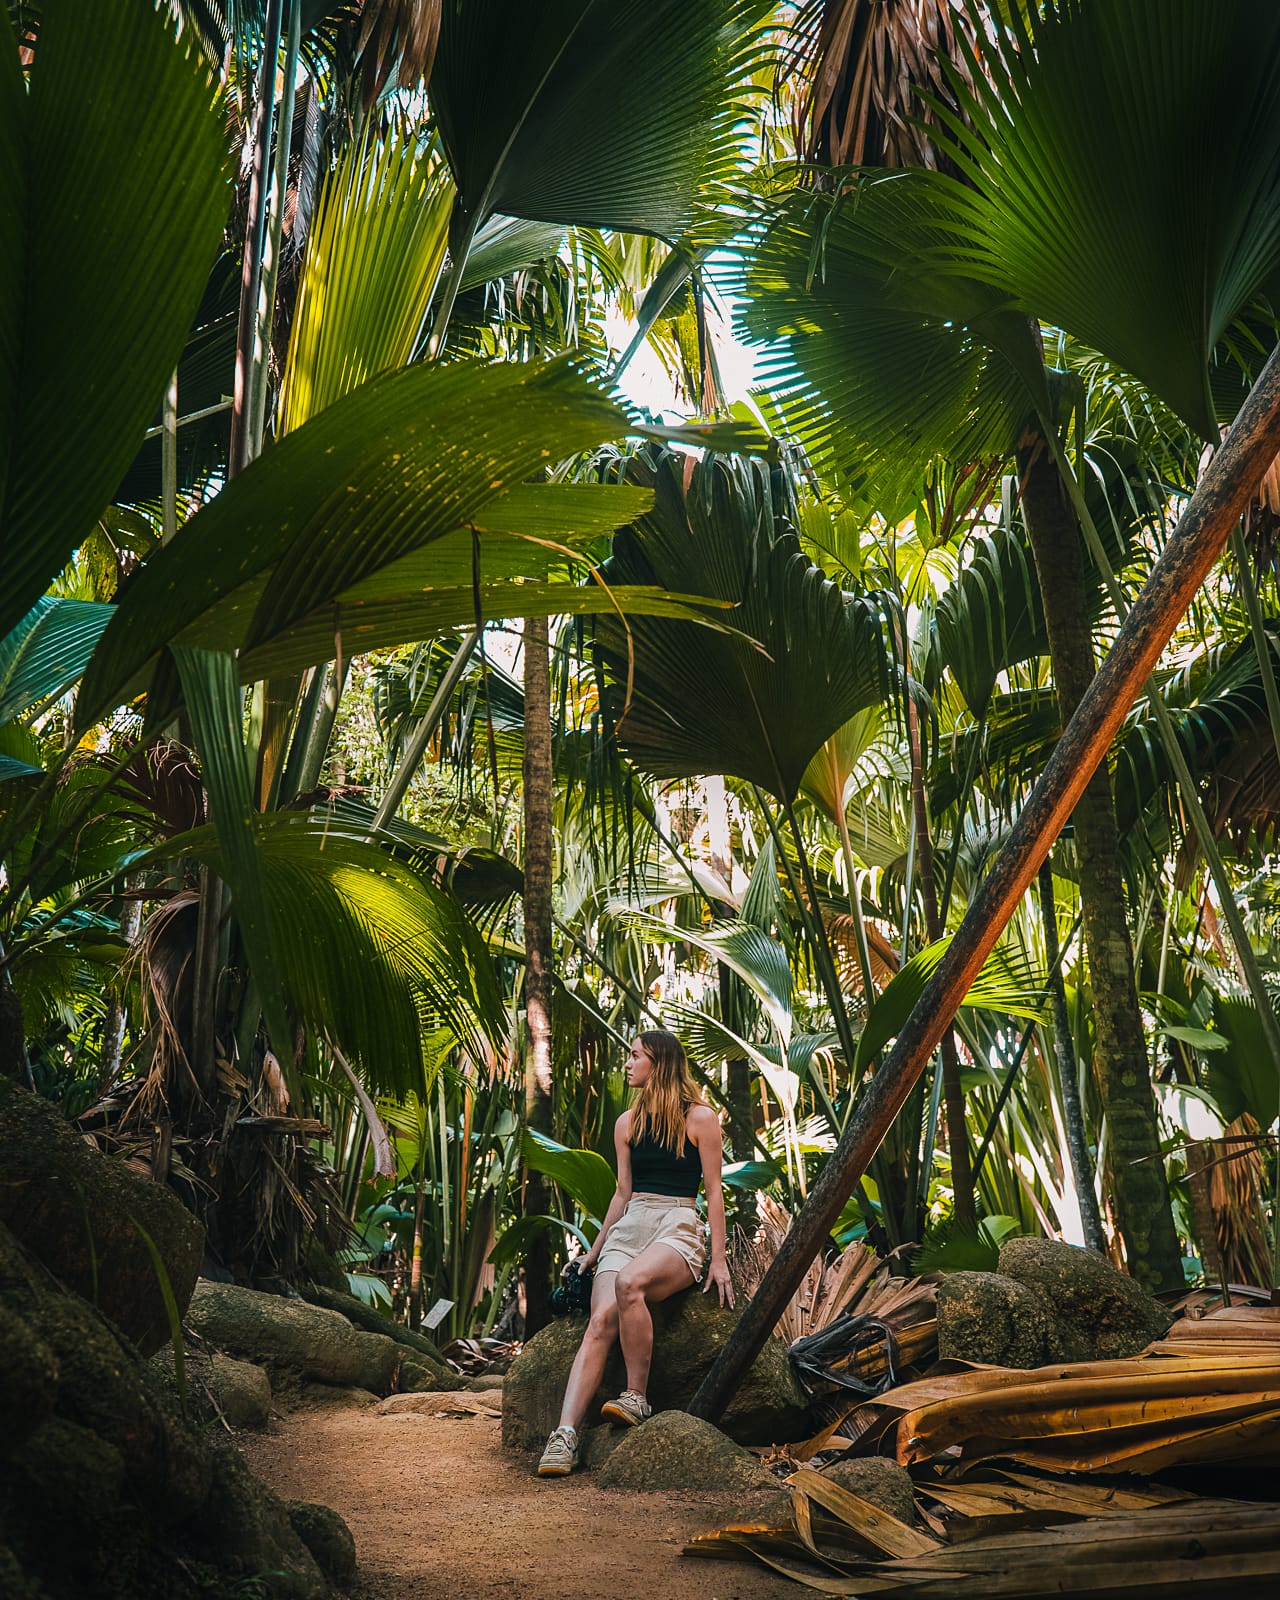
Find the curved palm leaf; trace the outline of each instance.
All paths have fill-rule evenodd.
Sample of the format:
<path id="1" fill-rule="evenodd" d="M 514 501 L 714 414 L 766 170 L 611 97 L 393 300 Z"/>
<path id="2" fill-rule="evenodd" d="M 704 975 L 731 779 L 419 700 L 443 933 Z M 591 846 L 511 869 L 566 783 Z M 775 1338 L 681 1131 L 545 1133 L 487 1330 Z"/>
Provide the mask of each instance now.
<path id="1" fill-rule="evenodd" d="M 754 925 L 739 921 L 725 921 L 706 931 L 673 926 L 657 917 L 630 914 L 625 921 L 642 929 L 651 941 L 666 939 L 691 944 L 734 972 L 760 1002 L 784 1045 L 789 1040 L 792 1026 L 792 982 L 789 960 L 785 947 Z"/>
<path id="2" fill-rule="evenodd" d="M 759 43 L 758 24 L 771 6 L 751 0 L 544 0 L 534 8 L 519 0 L 446 0 L 430 93 L 459 192 L 458 211 L 465 233 L 495 214 L 675 236 L 687 222 L 699 187 L 729 174 L 739 158 L 741 93 Z"/>
<path id="3" fill-rule="evenodd" d="M 66 691 L 80 676 L 115 608 L 105 604 L 46 596 L 0 641 L 0 724 L 45 705 Z"/>
<path id="4" fill-rule="evenodd" d="M 263 892 L 276 938 L 274 956 L 284 1005 L 300 1020 L 337 1040 L 374 1092 L 400 1096 L 421 1090 L 432 1063 L 429 1054 L 431 1026 L 443 1022 L 482 1060 L 505 1040 L 505 1014 L 492 963 L 482 940 L 452 895 L 327 811 L 261 814 L 251 824 Z M 204 828 L 165 843 L 163 856 L 190 855 L 229 879 L 227 854 L 215 829 Z"/>
<path id="5" fill-rule="evenodd" d="M 627 415 L 568 365 L 418 365 L 371 380 L 322 411 L 240 473 L 138 573 L 87 671 L 81 693 L 81 726 L 90 726 L 169 643 L 220 606 L 218 647 L 260 646 L 321 606 L 330 605 L 350 588 L 485 513 L 518 486 L 527 505 L 528 478 L 545 465 L 627 432 Z M 215 643 L 206 625 L 201 642 Z"/>
<path id="6" fill-rule="evenodd" d="M 110 499 L 136 452 L 180 353 L 218 247 L 229 199 L 223 129 L 211 76 L 150 0 L 53 0 L 45 6 L 28 94 L 7 13 L 0 20 L 0 440 L 0 526 L 4 528 L 5 592 L 0 602 L 0 635 L 17 623 L 68 559 Z M 76 395 L 76 427 L 67 427 L 68 393 Z"/>
<path id="7" fill-rule="evenodd" d="M 1207 439 L 1219 436 L 1208 374 L 1216 347 L 1280 268 L 1280 10 L 1253 0 L 1182 0 L 1173 8 L 1147 0 L 1109 0 L 1103 5 L 1051 0 L 1042 11 L 1028 7 L 1026 25 L 996 27 L 983 47 L 981 68 L 952 78 L 967 124 L 951 117 L 948 148 L 972 187 L 945 183 L 961 215 L 968 271 L 1009 296 L 1028 311 L 1070 332 L 1136 375 Z"/>
<path id="8" fill-rule="evenodd" d="M 525 1165 L 552 1178 L 590 1217 L 603 1220 L 617 1187 L 616 1175 L 605 1159 L 593 1150 L 568 1147 L 532 1129 L 525 1131 L 522 1144 L 522 1154 Z"/>
<path id="9" fill-rule="evenodd" d="M 899 969 L 871 1007 L 858 1044 L 855 1071 L 861 1072 L 900 1030 L 949 945 L 950 935 L 923 949 Z M 1005 1016 L 1039 1020 L 1044 1013 L 1045 985 L 1040 978 L 1019 965 L 1008 953 L 998 948 L 989 955 L 961 1004 L 970 1008 L 990 1008 Z"/>
<path id="10" fill-rule="evenodd" d="M 1180 694 L 1191 689 L 1190 703 L 1168 705 L 1171 720 L 1192 775 L 1205 785 L 1205 806 L 1215 832 L 1229 832 L 1239 841 L 1253 831 L 1263 838 L 1280 829 L 1280 805 L 1276 800 L 1280 775 L 1256 650 L 1248 639 L 1205 675 L 1178 687 Z M 1182 828 L 1173 769 L 1151 715 L 1136 717 L 1117 744 L 1114 781 L 1118 822 L 1123 834 L 1140 837 L 1144 845 L 1154 843 L 1153 832 L 1166 839 Z"/>
<path id="11" fill-rule="evenodd" d="M 712 457 L 692 466 L 687 457 L 634 457 L 626 469 L 628 480 L 655 489 L 655 510 L 618 535 L 603 571 L 610 584 L 659 583 L 680 593 L 702 594 L 734 605 L 728 619 L 738 632 L 701 638 L 698 624 L 637 619 L 628 629 L 604 617 L 595 627 L 595 653 L 607 672 L 605 703 L 627 755 L 643 770 L 665 778 L 722 773 L 753 782 L 787 801 L 795 796 L 809 763 L 831 733 L 887 695 L 891 671 L 881 614 L 869 600 L 847 596 L 801 553 L 794 533 L 775 507 L 769 471 L 761 462 L 739 463 Z M 690 466 L 688 495 L 680 479 Z"/>
<path id="12" fill-rule="evenodd" d="M 280 433 L 285 435 L 377 373 L 407 365 L 420 334 L 444 259 L 453 189 L 447 170 L 431 146 L 422 151 L 416 136 L 392 129 L 377 143 L 364 138 L 351 145 L 325 185 L 311 228 L 292 328 L 280 407 Z"/>
<path id="13" fill-rule="evenodd" d="M 1038 351 L 1025 317 L 1008 314 L 1005 293 L 963 276 L 954 266 L 956 225 L 929 172 L 867 177 L 834 196 L 798 194 L 787 199 L 748 235 L 733 276 L 745 338 L 768 347 L 757 366 L 783 427 L 798 438 L 822 475 L 838 485 L 846 502 L 896 522 L 915 508 L 928 466 L 938 455 L 961 463 L 1002 459 L 1012 449 L 1019 423 L 1042 393 Z"/>

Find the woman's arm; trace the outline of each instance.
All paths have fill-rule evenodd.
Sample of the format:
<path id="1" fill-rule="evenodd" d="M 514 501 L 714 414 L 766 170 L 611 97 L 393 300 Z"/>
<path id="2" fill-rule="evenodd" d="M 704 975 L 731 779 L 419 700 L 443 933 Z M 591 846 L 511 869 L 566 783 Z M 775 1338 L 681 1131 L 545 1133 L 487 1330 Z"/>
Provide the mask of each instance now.
<path id="1" fill-rule="evenodd" d="M 616 1121 L 614 1134 L 618 1173 L 618 1184 L 597 1236 L 591 1247 L 579 1261 L 579 1271 L 593 1268 L 601 1253 L 606 1236 L 613 1225 L 619 1220 L 632 1196 L 631 1149 L 629 1141 L 630 1111 L 626 1111 Z"/>
<path id="2" fill-rule="evenodd" d="M 711 1253 L 705 1292 L 715 1285 L 721 1306 L 734 1306 L 734 1290 L 727 1266 L 725 1209 L 721 1176 L 722 1154 L 722 1132 L 719 1120 L 710 1107 L 693 1107 L 688 1118 L 689 1134 L 700 1154 L 711 1237 Z"/>

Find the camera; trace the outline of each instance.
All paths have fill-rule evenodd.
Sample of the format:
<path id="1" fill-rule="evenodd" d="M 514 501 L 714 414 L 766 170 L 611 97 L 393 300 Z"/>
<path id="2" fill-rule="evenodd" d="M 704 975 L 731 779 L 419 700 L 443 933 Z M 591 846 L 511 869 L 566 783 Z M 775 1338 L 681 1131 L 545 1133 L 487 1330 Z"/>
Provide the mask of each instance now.
<path id="1" fill-rule="evenodd" d="M 566 1269 L 561 1281 L 551 1292 L 549 1298 L 549 1309 L 554 1316 L 566 1316 L 589 1311 L 591 1298 L 594 1270 L 589 1268 L 584 1273 L 572 1261 Z"/>

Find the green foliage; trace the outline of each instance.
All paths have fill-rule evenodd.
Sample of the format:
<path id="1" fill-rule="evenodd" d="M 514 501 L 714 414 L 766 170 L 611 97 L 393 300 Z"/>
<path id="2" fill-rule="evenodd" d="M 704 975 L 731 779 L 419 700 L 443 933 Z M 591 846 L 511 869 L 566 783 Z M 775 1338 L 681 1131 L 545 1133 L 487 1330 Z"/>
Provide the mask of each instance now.
<path id="1" fill-rule="evenodd" d="M 731 174 L 740 160 L 742 91 L 759 43 L 758 24 L 771 8 L 757 0 L 611 0 L 553 0 L 532 10 L 517 0 L 444 0 L 440 40 L 431 83 L 432 100 L 458 189 L 460 215 L 471 228 L 495 214 L 675 236 L 686 225 L 701 187 Z"/>
<path id="2" fill-rule="evenodd" d="M 80 676 L 114 610 L 108 605 L 45 595 L 0 642 L 0 724 L 33 711 L 38 712 L 73 685 Z"/>
<path id="3" fill-rule="evenodd" d="M 604 1217 L 617 1186 L 616 1174 L 602 1156 L 591 1150 L 569 1148 L 534 1130 L 526 1130 L 523 1137 L 522 1156 L 527 1166 L 550 1177 L 581 1207 L 588 1217 L 598 1221 Z"/>
<path id="4" fill-rule="evenodd" d="M 899 1032 L 950 943 L 950 935 L 918 951 L 892 978 L 870 1009 L 858 1046 L 855 1069 L 862 1072 Z M 990 954 L 961 1003 L 967 1008 L 988 1008 L 1012 1017 L 1039 1020 L 1045 1011 L 1044 982 L 1019 964 L 1008 952 L 999 947 Z"/>
<path id="5" fill-rule="evenodd" d="M 1025 25 L 1000 28 L 967 89 L 953 78 L 967 126 L 952 118 L 949 148 L 970 187 L 953 185 L 962 221 L 958 243 L 972 273 L 1023 309 L 1078 338 L 1137 376 L 1201 434 L 1216 441 L 1219 421 L 1209 387 L 1209 369 L 1220 344 L 1259 295 L 1270 292 L 1280 259 L 1280 12 L 1255 0 L 1185 0 L 1156 23 L 1148 0 L 1082 4 L 1055 0 L 1040 13 L 1030 7 Z"/>
<path id="6" fill-rule="evenodd" d="M 346 599 L 357 588 L 460 528 L 501 520 L 501 500 L 514 492 L 526 518 L 536 512 L 537 487 L 525 481 L 549 463 L 627 432 L 627 415 L 570 366 L 560 364 L 417 366 L 378 377 L 330 405 L 239 474 L 141 570 L 86 672 L 78 707 L 80 727 L 88 727 L 135 685 L 167 644 L 241 652 L 240 673 L 247 680 L 359 650 L 387 646 L 474 619 L 474 598 L 454 588 L 452 607 L 432 613 L 432 595 L 407 594 L 391 577 L 380 601 Z M 519 589 L 497 614 L 520 614 Z M 543 595 L 542 606 L 554 612 L 554 596 Z"/>
<path id="7" fill-rule="evenodd" d="M 421 150 L 417 136 L 392 129 L 378 141 L 367 135 L 350 145 L 327 181 L 312 222 L 291 335 L 280 406 L 279 434 L 287 434 L 374 375 L 407 365 L 419 338 L 444 259 L 453 188 L 442 162 L 431 147 Z"/>
<path id="8" fill-rule="evenodd" d="M 912 1270 L 917 1274 L 971 1271 L 992 1273 L 997 1271 L 1000 1246 L 1008 1239 L 1022 1230 L 1018 1219 L 1004 1215 L 983 1217 L 976 1225 L 967 1225 L 949 1215 L 929 1225 L 919 1250 L 912 1256 Z"/>
<path id="9" fill-rule="evenodd" d="M 867 600 L 846 595 L 803 555 L 765 464 L 710 457 L 691 467 L 687 492 L 681 483 L 686 457 L 666 453 L 627 462 L 626 480 L 654 490 L 654 510 L 618 535 L 602 574 L 610 584 L 658 584 L 676 593 L 701 594 L 732 604 L 731 633 L 705 631 L 690 622 L 637 620 L 627 625 L 602 617 L 593 634 L 596 654 L 607 670 L 605 703 L 624 751 L 641 770 L 666 779 L 723 772 L 748 781 L 789 802 L 795 795 L 810 761 L 827 738 L 860 711 L 884 698 L 891 677 L 881 613 Z"/>
<path id="10" fill-rule="evenodd" d="M 295 1100 L 297 1086 L 292 1042 L 280 980 L 282 927 L 277 926 L 267 897 L 256 833 L 252 769 L 241 731 L 242 699 L 230 655 L 200 650 L 177 649 L 174 653 L 211 814 L 218 840 L 222 874 L 231 889 L 236 916 L 273 1047 Z"/>
<path id="11" fill-rule="evenodd" d="M 150 0 L 51 0 L 45 7 L 29 90 L 25 87 L 7 11 L 0 19 L 0 520 L 4 530 L 5 590 L 0 605 L 0 635 L 6 634 L 37 601 L 107 504 L 139 447 L 181 350 L 219 244 L 230 197 L 223 129 L 212 78 Z"/>
<path id="12" fill-rule="evenodd" d="M 401 1095 L 424 1092 L 435 1066 L 429 1031 L 443 1022 L 481 1058 L 505 1037 L 505 1014 L 493 964 L 483 942 L 453 897 L 423 875 L 325 812 L 271 814 L 255 818 L 255 849 L 282 993 L 303 1021 L 333 1036 L 360 1066 L 362 1079 L 378 1092 Z M 231 881 L 222 836 L 205 829 L 167 845 L 206 862 Z"/>
<path id="13" fill-rule="evenodd" d="M 1044 388 L 1036 379 L 1037 346 L 1026 319 L 1008 314 L 1003 293 L 963 275 L 946 248 L 953 235 L 948 190 L 938 193 L 932 173 L 908 172 L 862 178 L 849 193 L 792 195 L 767 212 L 741 245 L 736 289 L 741 301 L 741 328 L 749 340 L 766 345 L 758 369 L 782 428 L 801 442 L 812 461 L 850 504 L 897 522 L 916 507 L 927 468 L 939 455 L 958 463 L 1001 459 L 1012 450 L 1019 422 Z"/>

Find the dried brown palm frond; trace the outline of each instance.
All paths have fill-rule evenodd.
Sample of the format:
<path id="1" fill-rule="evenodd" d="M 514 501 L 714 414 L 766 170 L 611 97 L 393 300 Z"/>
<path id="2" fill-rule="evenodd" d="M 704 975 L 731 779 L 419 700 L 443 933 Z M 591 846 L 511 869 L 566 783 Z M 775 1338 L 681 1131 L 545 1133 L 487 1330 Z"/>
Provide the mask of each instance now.
<path id="1" fill-rule="evenodd" d="M 1249 1114 L 1244 1113 L 1226 1129 L 1227 1138 L 1209 1143 L 1213 1158 L 1207 1168 L 1208 1198 L 1216 1226 L 1218 1248 L 1228 1283 L 1267 1285 L 1270 1281 L 1271 1253 L 1262 1220 L 1266 1212 L 1269 1190 L 1266 1155 L 1268 1138 Z"/>
<path id="2" fill-rule="evenodd" d="M 1270 1592 L 1280 1571 L 1280 1529 L 1275 1506 L 1200 1497 L 1156 1484 L 1093 1482 L 986 1469 L 979 1481 L 919 1482 L 914 1510 L 929 1530 L 903 1520 L 816 1472 L 802 1468 L 786 1481 L 793 1500 L 789 1512 L 771 1508 L 765 1515 L 744 1518 L 691 1540 L 684 1554 L 737 1560 L 749 1555 L 801 1584 L 824 1593 L 983 1600 L 998 1594 L 1020 1600 L 1052 1595 L 1254 1594 Z"/>
<path id="3" fill-rule="evenodd" d="M 853 917 L 848 913 L 824 913 L 823 920 L 834 955 L 841 984 L 847 991 L 860 992 L 864 986 L 862 968 L 857 946 L 857 937 Z M 888 936 L 872 920 L 864 923 L 873 982 L 882 989 L 897 972 L 900 966 L 899 953 Z"/>
<path id="4" fill-rule="evenodd" d="M 361 10 L 361 24 L 357 44 L 357 61 L 362 73 L 362 92 L 366 109 L 373 104 L 393 77 L 399 88 L 410 88 L 429 79 L 438 44 L 441 24 L 442 0 L 364 0 Z"/>
<path id="5" fill-rule="evenodd" d="M 814 1261 L 778 1322 L 776 1332 L 788 1345 L 828 1328 L 841 1317 L 852 1314 L 880 1319 L 899 1333 L 924 1331 L 926 1344 L 937 1338 L 934 1317 L 935 1286 L 926 1280 L 895 1277 L 870 1246 L 858 1240 L 845 1249 Z M 792 1217 L 778 1202 L 763 1194 L 759 1197 L 758 1226 L 750 1232 L 737 1228 L 731 1246 L 731 1267 L 743 1294 L 753 1296 L 791 1227 Z M 850 1370 L 883 1371 L 884 1354 L 882 1350 L 860 1352 Z M 919 1336 L 910 1340 L 913 1348 L 922 1344 Z"/>
<path id="6" fill-rule="evenodd" d="M 939 121 L 930 101 L 955 102 L 942 63 L 944 59 L 968 78 L 968 67 L 958 41 L 973 34 L 967 14 L 957 0 L 806 0 L 793 25 L 793 44 L 783 77 L 800 80 L 792 122 L 798 158 L 830 166 L 935 167 L 943 164 L 928 129 Z"/>

